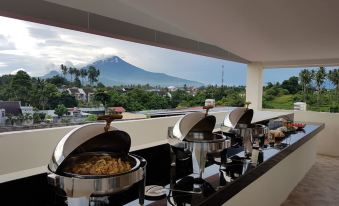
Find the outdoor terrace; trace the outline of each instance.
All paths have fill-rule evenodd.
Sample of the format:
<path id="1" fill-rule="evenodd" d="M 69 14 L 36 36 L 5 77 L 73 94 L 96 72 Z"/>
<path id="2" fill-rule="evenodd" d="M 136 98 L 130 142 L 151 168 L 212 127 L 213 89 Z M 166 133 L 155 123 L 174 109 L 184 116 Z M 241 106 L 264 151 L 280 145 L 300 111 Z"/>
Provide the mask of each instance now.
<path id="1" fill-rule="evenodd" d="M 337 25 L 339 17 L 337 10 L 339 5 L 338 1 L 312 1 L 306 0 L 292 1 L 220 1 L 211 3 L 210 1 L 139 1 L 135 0 L 121 1 L 89 1 L 75 0 L 71 1 L 61 0 L 34 0 L 30 1 L 10 0 L 1 0 L 0 5 L 0 15 L 20 19 L 121 39 L 203 55 L 247 64 L 247 74 L 246 99 L 252 102 L 251 107 L 259 114 L 274 114 L 274 113 L 262 111 L 263 73 L 265 68 L 321 66 L 339 66 L 339 29 Z M 61 138 L 75 126 L 3 133 L 0 134 L 0 182 L 4 183 L 37 174 L 44 173 L 54 147 Z M 295 173 L 293 166 L 307 162 L 306 166 L 298 171 L 299 176 L 292 182 L 280 182 L 284 191 L 279 198 L 275 199 L 277 205 L 281 204 L 297 183 L 304 176 L 315 161 L 315 153 L 339 157 L 339 132 L 338 128 L 339 114 L 319 112 L 295 111 L 294 116 L 295 121 L 324 123 L 325 127 L 308 146 L 295 155 L 300 158 L 295 160 L 294 164 L 286 164 L 279 167 L 285 176 Z M 166 140 L 168 127 L 173 125 L 179 117 L 175 116 L 156 119 L 135 120 L 113 123 L 118 128 L 126 131 L 132 136 L 132 149 L 137 150 L 167 143 Z M 261 196 L 256 195 L 260 192 L 249 187 L 245 198 L 252 200 Z M 222 113 L 215 113 L 219 122 L 226 114 Z M 243 203 L 243 205 L 254 205 L 252 201 Z M 279 179 L 278 175 L 272 175 L 271 179 Z"/>

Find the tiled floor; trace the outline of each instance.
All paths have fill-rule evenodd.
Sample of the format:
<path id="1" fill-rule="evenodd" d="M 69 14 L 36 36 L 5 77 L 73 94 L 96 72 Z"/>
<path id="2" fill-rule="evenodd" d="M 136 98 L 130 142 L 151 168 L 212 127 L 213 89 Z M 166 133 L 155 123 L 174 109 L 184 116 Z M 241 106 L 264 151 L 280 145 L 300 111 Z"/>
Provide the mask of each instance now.
<path id="1" fill-rule="evenodd" d="M 318 155 L 315 164 L 307 174 L 304 178 L 291 193 L 288 198 L 281 206 L 339 206 L 339 158 Z"/>

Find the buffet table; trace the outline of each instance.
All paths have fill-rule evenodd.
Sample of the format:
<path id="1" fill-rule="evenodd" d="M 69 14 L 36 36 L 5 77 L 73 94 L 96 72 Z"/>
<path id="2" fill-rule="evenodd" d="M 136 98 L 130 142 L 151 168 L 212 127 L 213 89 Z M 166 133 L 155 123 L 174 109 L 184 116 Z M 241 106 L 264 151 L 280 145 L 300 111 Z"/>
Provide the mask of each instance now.
<path id="1" fill-rule="evenodd" d="M 184 194 L 176 192 L 171 194 L 167 191 L 167 197 L 157 200 L 146 200 L 144 205 L 209 205 L 242 206 L 251 205 L 270 206 L 279 205 L 286 199 L 288 195 L 304 176 L 313 164 L 315 160 L 316 150 L 316 135 L 324 128 L 324 124 L 318 123 L 307 123 L 304 129 L 288 136 L 282 140 L 282 144 L 278 144 L 273 147 L 269 146 L 263 150 L 263 162 L 258 165 L 253 165 L 247 160 L 243 160 L 240 165 L 228 165 L 226 175 L 220 172 L 220 166 L 211 160 L 209 160 L 203 177 L 206 183 L 208 189 L 201 194 Z M 18 198 L 8 198 L 1 201 L 5 205 L 55 205 L 53 206 L 65 205 L 65 199 L 58 197 L 53 189 L 48 185 L 46 172 L 28 177 L 7 182 L 0 184 L 0 191 L 3 197 L 10 197 L 14 194 L 20 194 Z M 147 161 L 146 185 L 160 185 L 168 188 L 171 180 L 170 169 L 170 145 L 165 143 L 163 144 L 136 150 L 131 153 L 144 157 Z M 138 205 L 138 194 L 137 187 L 134 186 L 127 190 L 109 197 L 109 205 Z M 176 183 L 185 182 L 184 186 L 191 185 L 190 181 L 197 175 L 192 174 L 192 163 L 189 158 L 188 162 L 177 163 L 178 175 L 176 179 Z M 229 158 L 236 157 L 243 157 L 242 150 L 228 152 Z M 237 171 L 237 176 L 231 171 Z"/>
<path id="2" fill-rule="evenodd" d="M 248 205 L 265 205 L 269 206 L 281 204 L 314 163 L 316 153 L 315 148 L 316 142 L 314 136 L 324 128 L 324 124 L 313 123 L 309 123 L 301 130 L 287 136 L 279 143 L 273 146 L 269 146 L 263 150 L 264 160 L 260 165 L 252 165 L 249 160 L 242 161 L 242 165 L 229 165 L 230 169 L 238 170 L 240 167 L 241 171 L 240 176 L 229 182 L 227 182 L 222 186 L 220 185 L 222 173 L 220 173 L 220 166 L 215 163 L 206 168 L 205 179 L 210 188 L 203 192 L 203 194 L 167 193 L 167 198 L 155 201 L 146 201 L 146 205 L 223 205 L 227 206 Z M 192 174 L 177 181 L 178 185 L 182 181 L 189 182 L 196 175 Z M 125 205 L 135 205 L 138 203 L 133 200 Z M 243 157 L 242 151 L 232 156 Z"/>

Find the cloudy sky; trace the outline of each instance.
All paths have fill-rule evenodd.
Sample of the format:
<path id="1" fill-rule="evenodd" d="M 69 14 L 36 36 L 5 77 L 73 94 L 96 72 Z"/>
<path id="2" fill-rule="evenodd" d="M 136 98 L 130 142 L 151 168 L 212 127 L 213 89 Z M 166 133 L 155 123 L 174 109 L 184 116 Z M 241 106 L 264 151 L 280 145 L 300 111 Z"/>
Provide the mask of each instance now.
<path id="1" fill-rule="evenodd" d="M 221 69 L 224 64 L 224 82 L 228 85 L 244 85 L 246 80 L 246 65 L 238 63 L 196 55 L 140 44 L 70 30 L 2 17 L 0 17 L 0 75 L 5 74 L 14 73 L 19 70 L 23 69 L 33 76 L 41 76 L 52 70 L 58 70 L 60 64 L 73 65 L 79 67 L 90 63 L 96 60 L 115 55 L 119 56 L 130 63 L 146 70 L 156 72 L 160 72 L 179 77 L 197 81 L 207 84 L 221 84 Z M 286 79 L 292 75 L 297 75 L 299 71 L 298 69 L 282 70 L 266 70 L 264 76 L 264 82 L 270 81 L 274 82 Z"/>

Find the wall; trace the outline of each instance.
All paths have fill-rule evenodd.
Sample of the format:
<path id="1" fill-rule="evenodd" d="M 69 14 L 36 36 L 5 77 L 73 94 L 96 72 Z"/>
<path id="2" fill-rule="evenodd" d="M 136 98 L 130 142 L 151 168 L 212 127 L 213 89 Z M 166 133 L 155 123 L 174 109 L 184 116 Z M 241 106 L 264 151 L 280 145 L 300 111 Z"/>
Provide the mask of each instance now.
<path id="1" fill-rule="evenodd" d="M 317 139 L 313 138 L 307 142 L 280 162 L 259 178 L 225 203 L 223 206 L 251 206 L 255 205 L 266 206 L 278 206 L 285 201 L 290 193 L 294 188 L 302 179 L 314 163 L 315 161 L 316 149 L 316 145 Z"/>
<path id="2" fill-rule="evenodd" d="M 36 174 L 41 173 L 46 171 L 46 166 L 49 162 L 53 151 L 56 145 L 63 136 L 76 127 L 77 126 L 70 126 L 68 127 L 64 127 L 43 129 L 14 132 L 0 133 L 0 182 L 6 181 Z M 168 126 L 173 126 L 179 117 L 164 117 L 166 118 L 156 119 L 151 119 L 127 121 L 113 122 L 112 126 L 122 130 L 126 131 L 130 134 L 132 141 L 132 146 L 134 150 L 142 148 L 166 143 L 167 131 Z"/>
<path id="3" fill-rule="evenodd" d="M 308 122 L 320 122 L 325 123 L 325 128 L 317 135 L 319 140 L 317 146 L 317 153 L 332 156 L 339 156 L 339 128 L 338 130 L 339 124 L 339 113 L 314 112 L 310 111 L 295 111 L 295 120 L 297 121 Z"/>
<path id="4" fill-rule="evenodd" d="M 339 157 L 339 129 L 338 131 L 339 123 L 339 113 L 318 112 L 308 111 L 294 111 L 294 120 L 302 122 L 316 122 L 325 123 L 325 127 L 317 136 L 319 140 L 317 146 L 317 153 L 330 156 Z M 266 109 L 264 111 L 275 112 L 293 112 L 289 110 Z"/>

